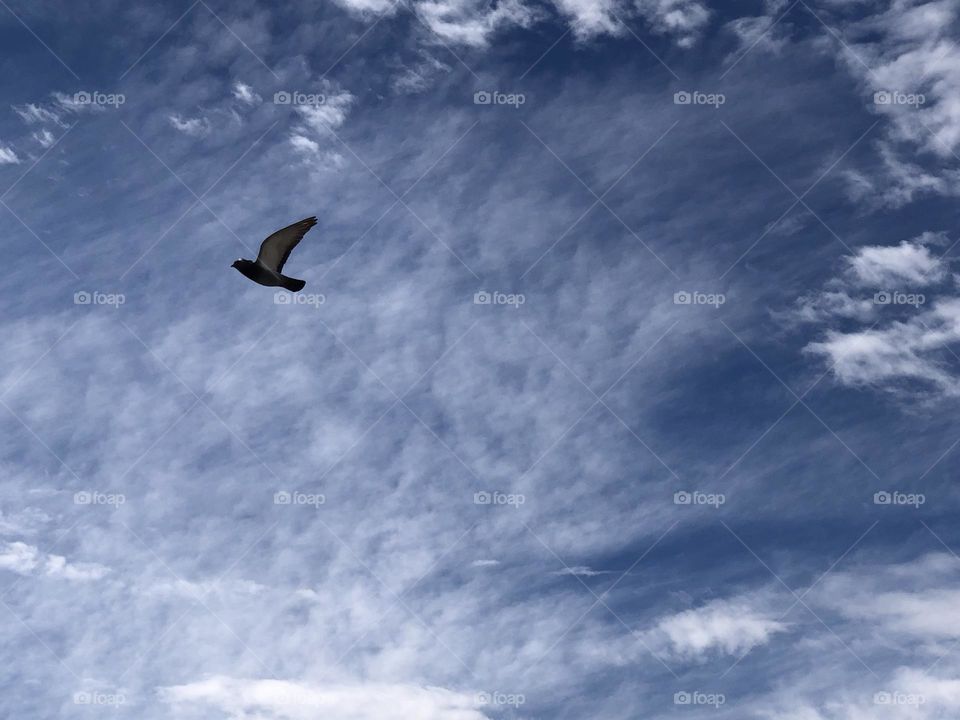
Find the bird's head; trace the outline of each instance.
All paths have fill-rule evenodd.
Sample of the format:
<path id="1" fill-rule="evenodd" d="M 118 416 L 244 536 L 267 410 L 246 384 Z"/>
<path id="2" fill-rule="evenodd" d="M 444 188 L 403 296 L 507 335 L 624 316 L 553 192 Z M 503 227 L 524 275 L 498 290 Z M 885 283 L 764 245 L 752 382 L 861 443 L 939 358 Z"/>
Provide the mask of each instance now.
<path id="1" fill-rule="evenodd" d="M 247 261 L 241 258 L 238 258 L 237 260 L 232 263 L 231 267 L 234 268 L 238 268 L 245 264 L 249 263 L 249 261 Z"/>

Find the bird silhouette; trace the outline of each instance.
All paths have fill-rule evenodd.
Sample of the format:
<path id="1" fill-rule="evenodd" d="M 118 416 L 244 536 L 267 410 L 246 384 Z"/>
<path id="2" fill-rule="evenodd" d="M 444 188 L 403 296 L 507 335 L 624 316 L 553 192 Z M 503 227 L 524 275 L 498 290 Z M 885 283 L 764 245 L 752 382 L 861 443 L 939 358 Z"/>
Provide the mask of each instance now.
<path id="1" fill-rule="evenodd" d="M 292 292 L 299 292 L 305 285 L 305 281 L 283 275 L 282 270 L 291 252 L 311 228 L 317 224 L 317 217 L 309 217 L 281 229 L 268 236 L 262 243 L 255 261 L 239 258 L 231 266 L 252 281 L 265 286 L 280 286 Z"/>

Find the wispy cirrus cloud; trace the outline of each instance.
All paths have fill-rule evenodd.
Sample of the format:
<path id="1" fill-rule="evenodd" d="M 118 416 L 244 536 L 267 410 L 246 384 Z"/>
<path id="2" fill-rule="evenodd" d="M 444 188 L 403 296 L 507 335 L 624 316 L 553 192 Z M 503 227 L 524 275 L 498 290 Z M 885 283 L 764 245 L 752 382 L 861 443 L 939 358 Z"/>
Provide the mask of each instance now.
<path id="1" fill-rule="evenodd" d="M 895 207 L 882 176 L 868 176 L 881 213 L 861 214 L 865 201 L 820 187 L 803 198 L 810 211 L 748 253 L 722 283 L 716 279 L 794 200 L 763 165 L 799 192 L 839 159 L 835 172 L 870 166 L 870 142 L 842 154 L 883 113 L 863 104 L 824 29 L 801 5 L 780 23 L 737 23 L 738 6 L 695 2 L 409 5 L 357 2 L 352 9 L 304 2 L 185 8 L 96 0 L 94 7 L 17 5 L 27 23 L 83 77 L 116 77 L 149 50 L 117 86 L 129 99 L 117 113 L 77 110 L 51 96 L 63 76 L 41 44 L 13 43 L 9 62 L 31 71 L 8 76 L 17 108 L 33 104 L 74 127 L 6 197 L 11 249 L 5 288 L 0 518 L 5 547 L 3 647 L 14 648 L 0 714 L 43 718 L 77 714 L 69 679 L 118 685 L 129 702 L 111 713 L 140 720 L 179 718 L 481 717 L 676 718 L 678 690 L 724 693 L 731 718 L 910 718 L 871 701 L 875 691 L 927 683 L 925 714 L 951 717 L 952 655 L 924 673 L 954 639 L 949 604 L 956 599 L 946 554 L 931 565 L 925 521 L 952 546 L 952 359 L 933 340 L 953 337 L 947 309 L 956 295 L 948 244 L 923 229 L 953 226 L 942 179 L 950 160 L 908 156 L 897 136 L 884 136 L 910 180 Z M 322 222 L 291 257 L 308 281 L 304 304 L 248 283 L 226 267 L 277 227 L 311 212 Z M 890 407 L 822 383 L 794 405 L 798 377 L 830 366 L 834 351 L 851 385 L 884 390 L 924 381 L 941 406 Z M 916 478 L 944 459 L 921 483 L 931 500 L 922 509 L 873 506 L 861 478 Z M 0 132 L 22 158 L 57 132 L 57 119 L 29 109 L 0 118 Z M 669 72 L 637 40 L 668 62 L 688 88 L 727 93 L 721 108 L 674 105 Z M 841 347 L 801 354 L 812 343 L 866 334 L 876 319 L 883 350 L 866 359 Z M 943 386 L 879 367 L 897 349 L 913 355 L 915 376 L 941 371 Z M 523 107 L 473 105 L 479 88 L 527 93 Z M 124 491 L 123 507 L 71 503 L 77 490 Z M 673 504 L 676 491 L 725 492 L 723 508 Z M 806 314 L 787 339 L 770 326 L 770 306 Z M 878 290 L 923 291 L 920 307 L 877 303 Z M 678 292 L 726 293 L 722 307 L 677 303 Z M 69 38 L 109 35 L 120 17 L 122 42 L 80 47 Z M 721 85 L 719 59 L 757 44 Z M 211 123 L 201 140 L 177 129 L 168 116 Z M 476 502 L 488 492 L 523 494 L 524 505 Z M 488 293 L 523 294 L 523 305 L 476 302 Z M 124 294 L 123 304 L 90 301 L 91 292 Z M 770 581 L 771 570 L 802 597 L 808 608 Z M 846 3 L 850 19 L 874 11 Z M 850 545 L 879 518 L 861 547 Z M 4 168 L 13 184 L 24 168 Z"/>
<path id="2" fill-rule="evenodd" d="M 479 704 L 476 694 L 459 693 L 435 687 L 420 687 L 411 685 L 374 683 L 359 685 L 318 684 L 262 679 L 249 680 L 219 676 L 183 685 L 160 688 L 160 698 L 191 717 L 207 708 L 225 712 L 231 717 L 241 717 L 253 712 L 263 717 L 304 719 L 316 717 L 318 713 L 337 720 L 398 720 L 415 717 L 427 720 L 484 720 L 488 716 L 476 709 Z"/>
<path id="3" fill-rule="evenodd" d="M 27 103 L 19 106 L 13 106 L 14 111 L 25 123 L 30 124 L 55 123 L 53 124 L 62 125 L 61 115 L 50 108 L 33 103 Z"/>

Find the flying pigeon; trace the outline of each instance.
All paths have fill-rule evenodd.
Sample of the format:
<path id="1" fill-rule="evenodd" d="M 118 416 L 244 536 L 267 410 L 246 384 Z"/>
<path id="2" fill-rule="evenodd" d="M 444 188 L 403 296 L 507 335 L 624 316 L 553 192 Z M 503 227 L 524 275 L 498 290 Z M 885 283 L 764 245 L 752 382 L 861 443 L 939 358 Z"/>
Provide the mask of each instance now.
<path id="1" fill-rule="evenodd" d="M 292 292 L 299 292 L 305 285 L 305 281 L 283 275 L 282 270 L 291 252 L 311 228 L 317 224 L 317 217 L 309 217 L 275 232 L 266 238 L 262 243 L 256 261 L 239 258 L 231 266 L 248 278 L 259 284 L 267 286 L 280 286 Z"/>

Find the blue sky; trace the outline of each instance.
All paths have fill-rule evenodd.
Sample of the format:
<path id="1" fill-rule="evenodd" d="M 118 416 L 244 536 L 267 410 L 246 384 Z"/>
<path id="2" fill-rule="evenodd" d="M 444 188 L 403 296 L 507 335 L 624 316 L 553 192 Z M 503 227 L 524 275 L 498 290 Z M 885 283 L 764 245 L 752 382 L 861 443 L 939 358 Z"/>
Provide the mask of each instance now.
<path id="1" fill-rule="evenodd" d="M 960 301 L 955 200 L 960 193 L 960 2 L 613 0 L 179 2 L 2 2 L 0 12 L 4 101 L 0 114 L 0 209 L 6 253 L 0 502 L 0 706 L 7 717 L 481 720 L 485 718 L 752 718 L 764 720 L 954 719 L 960 709 L 960 567 L 957 504 Z M 275 229 L 312 214 L 320 221 L 291 256 L 286 271 L 308 283 L 297 297 L 252 284 L 229 267 Z"/>

